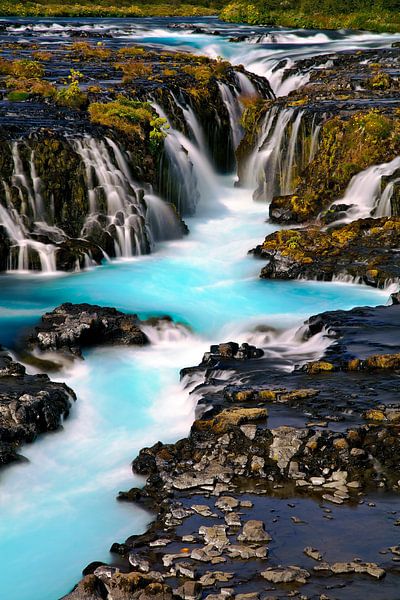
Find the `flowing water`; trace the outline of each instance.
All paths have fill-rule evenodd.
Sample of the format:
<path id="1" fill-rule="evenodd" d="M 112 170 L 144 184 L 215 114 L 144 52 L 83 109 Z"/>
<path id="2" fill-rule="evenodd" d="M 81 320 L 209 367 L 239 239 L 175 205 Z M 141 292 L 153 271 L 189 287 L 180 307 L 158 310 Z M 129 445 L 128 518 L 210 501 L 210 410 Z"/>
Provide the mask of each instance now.
<path id="1" fill-rule="evenodd" d="M 104 188 L 110 189 L 108 217 L 117 230 L 115 241 L 121 259 L 69 275 L 8 274 L 1 277 L 0 300 L 1 343 L 12 348 L 27 327 L 35 323 L 43 312 L 65 301 L 100 303 L 146 316 L 168 314 L 178 323 L 147 330 L 153 345 L 143 349 L 97 349 L 87 353 L 84 360 L 64 367 L 57 379 L 68 382 L 79 398 L 61 432 L 45 436 L 22 451 L 29 461 L 3 470 L 0 481 L 0 525 L 1 597 L 17 600 L 53 600 L 67 592 L 79 578 L 81 570 L 91 560 L 110 560 L 107 550 L 111 543 L 143 530 L 151 517 L 141 509 L 114 501 L 117 491 L 141 483 L 133 478 L 128 464 L 140 448 L 160 440 L 173 440 L 187 433 L 193 419 L 196 397 L 188 393 L 197 382 L 186 380 L 179 384 L 179 369 L 198 363 L 209 344 L 229 339 L 254 341 L 264 346 L 271 357 L 284 356 L 286 367 L 322 353 L 327 341 L 321 336 L 304 345 L 294 331 L 306 316 L 330 309 L 386 303 L 388 293 L 350 284 L 262 281 L 257 277 L 262 264 L 246 254 L 274 228 L 266 222 L 268 205 L 251 200 L 256 183 L 249 176 L 247 188 L 234 188 L 234 176 L 219 177 L 207 158 L 202 132 L 193 114 L 186 108 L 185 117 L 196 141 L 191 141 L 172 129 L 167 138 L 167 149 L 177 177 L 187 178 L 183 184 L 197 190 L 196 213 L 186 220 L 191 233 L 186 238 L 163 241 L 163 224 L 170 219 L 170 213 L 160 220 L 162 200 L 147 194 L 154 253 L 135 257 L 126 234 L 126 220 L 139 214 L 131 209 L 138 198 L 120 163 L 118 173 L 104 167 L 108 149 L 98 152 L 88 140 L 80 142 L 80 154 L 98 170 Z M 29 40 L 68 38 L 72 29 L 107 30 L 115 43 L 135 41 L 225 56 L 236 63 L 245 61 L 248 68 L 268 76 L 283 57 L 290 61 L 342 48 L 388 45 L 394 36 L 360 34 L 275 31 L 223 25 L 214 20 L 205 20 L 206 27 L 221 29 L 221 35 L 194 34 L 169 28 L 160 20 L 125 21 L 43 20 L 14 20 L 1 35 Z M 273 157 L 267 166 L 273 179 L 277 163 L 292 169 L 295 139 L 283 163 Z M 221 92 L 231 108 L 232 125 L 238 108 L 226 89 Z M 252 36 L 247 42 L 229 43 L 229 37 L 240 33 Z M 259 324 L 272 326 L 277 332 L 266 336 L 256 330 Z M 92 202 L 96 203 L 96 188 L 87 172 Z M 272 77 L 276 91 L 282 91 L 282 77 Z M 301 119 L 301 112 L 290 129 L 297 135 Z M 291 186 L 288 179 L 283 182 L 286 190 Z"/>

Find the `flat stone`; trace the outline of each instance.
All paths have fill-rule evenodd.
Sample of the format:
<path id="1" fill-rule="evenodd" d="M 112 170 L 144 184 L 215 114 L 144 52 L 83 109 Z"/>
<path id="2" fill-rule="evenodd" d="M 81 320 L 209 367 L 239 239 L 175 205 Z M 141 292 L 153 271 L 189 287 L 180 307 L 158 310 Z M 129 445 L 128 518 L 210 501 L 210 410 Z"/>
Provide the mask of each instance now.
<path id="1" fill-rule="evenodd" d="M 242 425 L 240 428 L 244 435 L 251 440 L 254 440 L 255 437 L 257 432 L 257 426 L 255 425 L 248 424 L 246 425 Z"/>
<path id="2" fill-rule="evenodd" d="M 178 588 L 174 590 L 174 595 L 178 596 L 184 600 L 200 600 L 202 593 L 202 586 L 199 582 L 195 581 L 186 581 L 183 585 Z"/>
<path id="3" fill-rule="evenodd" d="M 290 461 L 300 448 L 303 442 L 304 438 L 308 436 L 308 431 L 285 426 L 270 430 L 273 436 L 273 441 L 270 447 L 269 455 L 271 459 L 275 461 L 282 472 L 286 469 Z"/>
<path id="4" fill-rule="evenodd" d="M 241 520 L 239 515 L 235 512 L 230 512 L 225 515 L 225 521 L 229 527 L 241 527 Z"/>
<path id="5" fill-rule="evenodd" d="M 265 527 L 263 522 L 258 520 L 249 520 L 243 525 L 243 529 L 241 534 L 237 536 L 238 541 L 259 542 L 265 541 L 266 543 L 272 539 L 270 535 L 265 531 Z"/>
<path id="6" fill-rule="evenodd" d="M 251 593 L 249 593 L 239 594 L 235 595 L 235 600 L 259 600 L 259 594 L 255 592 Z"/>
<path id="7" fill-rule="evenodd" d="M 217 508 L 225 512 L 230 511 L 232 511 L 239 506 L 239 502 L 236 498 L 229 496 L 221 496 L 216 500 L 215 505 Z"/>
<path id="8" fill-rule="evenodd" d="M 310 481 L 313 486 L 322 486 L 325 482 L 325 478 L 323 477 L 312 477 L 311 476 Z"/>
<path id="9" fill-rule="evenodd" d="M 266 546 L 261 546 L 256 548 L 248 546 L 241 544 L 233 544 L 227 548 L 227 552 L 230 558 L 239 558 L 245 560 L 253 558 L 266 558 L 268 550 Z"/>
<path id="10" fill-rule="evenodd" d="M 194 580 L 196 576 L 196 570 L 194 566 L 190 563 L 186 561 L 184 562 L 176 562 L 174 566 L 175 570 L 176 573 L 184 577 L 186 577 Z"/>
<path id="11" fill-rule="evenodd" d="M 252 508 L 254 503 L 249 500 L 243 500 L 241 501 L 240 502 L 240 507 L 243 508 Z"/>
<path id="12" fill-rule="evenodd" d="M 147 573 L 150 571 L 150 562 L 142 557 L 138 554 L 133 552 L 130 552 L 128 556 L 129 563 L 134 567 L 140 571 Z"/>
<path id="13" fill-rule="evenodd" d="M 306 570 L 296 566 L 290 566 L 286 567 L 272 567 L 260 573 L 263 577 L 268 581 L 272 583 L 291 583 L 289 582 L 305 583 L 310 576 L 310 573 Z"/>
<path id="14" fill-rule="evenodd" d="M 207 571 L 200 579 L 201 584 L 205 587 L 213 586 L 217 582 L 221 582 L 225 583 L 232 579 L 234 575 L 233 573 L 220 571 Z"/>
<path id="15" fill-rule="evenodd" d="M 204 517 L 211 517 L 216 516 L 211 510 L 209 506 L 207 505 L 195 505 L 191 506 L 191 508 L 194 512 Z"/>
<path id="16" fill-rule="evenodd" d="M 163 547 L 171 543 L 171 540 L 166 538 L 164 539 L 158 539 L 151 542 L 149 544 L 150 547 Z"/>
<path id="17" fill-rule="evenodd" d="M 220 551 L 226 547 L 229 543 L 226 533 L 226 525 L 217 525 L 212 527 L 201 526 L 199 530 L 199 534 L 203 536 L 207 545 L 214 547 Z"/>
<path id="18" fill-rule="evenodd" d="M 333 496 L 329 494 L 325 494 L 322 496 L 324 500 L 328 501 L 335 504 L 343 504 L 343 500 L 340 498 Z"/>
<path id="19" fill-rule="evenodd" d="M 190 555 L 192 559 L 197 560 L 203 562 L 212 562 L 214 558 L 221 557 L 221 552 L 215 549 L 213 545 L 210 544 L 201 548 L 197 548 L 193 549 Z"/>

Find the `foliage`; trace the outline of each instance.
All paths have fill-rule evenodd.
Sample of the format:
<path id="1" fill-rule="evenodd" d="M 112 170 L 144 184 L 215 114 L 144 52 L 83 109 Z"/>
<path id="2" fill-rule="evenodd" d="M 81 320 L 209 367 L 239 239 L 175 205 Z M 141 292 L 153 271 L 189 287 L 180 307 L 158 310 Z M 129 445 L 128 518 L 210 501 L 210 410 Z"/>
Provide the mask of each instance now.
<path id="1" fill-rule="evenodd" d="M 82 108 L 87 102 L 87 96 L 81 89 L 79 85 L 79 81 L 83 78 L 83 74 L 78 71 L 72 68 L 68 77 L 69 82 L 68 85 L 57 92 L 56 99 L 58 104 L 72 108 Z"/>
<path id="2" fill-rule="evenodd" d="M 75 41 L 71 46 L 71 52 L 75 55 L 81 59 L 88 60 L 105 60 L 111 57 L 112 53 L 110 49 L 104 47 L 102 42 L 99 42 L 97 46 L 93 46 L 87 42 L 81 41 Z"/>
<path id="3" fill-rule="evenodd" d="M 261 24 L 273 26 L 308 28 L 333 29 L 345 28 L 350 29 L 361 29 L 393 32 L 400 31 L 400 21 L 399 0 L 283 0 L 269 0 L 267 4 L 264 0 L 256 0 L 251 3 L 240 1 L 230 3 L 224 7 L 220 15 L 222 19 L 232 22 L 246 22 L 252 24 Z"/>
<path id="4" fill-rule="evenodd" d="M 129 99 L 123 96 L 119 96 L 116 100 L 106 103 L 92 103 L 89 107 L 89 114 L 92 122 L 121 131 L 127 135 L 135 137 L 139 137 L 144 141 L 148 139 L 150 152 L 156 153 L 167 134 L 168 125 L 165 119 L 158 116 L 155 112 L 150 103 Z"/>
<path id="5" fill-rule="evenodd" d="M 207 0 L 202 1 L 191 0 L 191 4 L 163 4 L 153 3 L 149 0 L 148 4 L 134 4 L 129 0 L 96 0 L 92 3 L 88 0 L 71 0 L 65 4 L 55 0 L 37 0 L 33 1 L 15 0 L 0 0 L 0 16 L 37 16 L 60 17 L 66 16 L 75 17 L 83 17 L 87 16 L 98 17 L 135 17 L 158 16 L 196 16 L 216 14 L 219 3 L 215 3 L 213 8 Z"/>
<path id="6" fill-rule="evenodd" d="M 115 67 L 123 71 L 123 82 L 128 83 L 134 80 L 139 78 L 146 79 L 152 74 L 152 70 L 151 66 L 146 64 L 142 61 L 134 60 L 129 60 L 125 62 L 116 63 Z"/>

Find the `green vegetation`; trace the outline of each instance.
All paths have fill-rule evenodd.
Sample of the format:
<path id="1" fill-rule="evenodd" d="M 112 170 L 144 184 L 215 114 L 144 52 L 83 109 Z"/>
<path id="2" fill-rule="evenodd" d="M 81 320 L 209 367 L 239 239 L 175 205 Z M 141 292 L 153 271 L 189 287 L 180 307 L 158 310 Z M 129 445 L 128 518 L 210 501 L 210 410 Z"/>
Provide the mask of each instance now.
<path id="1" fill-rule="evenodd" d="M 315 216 L 330 204 L 342 196 L 348 184 L 353 176 L 372 165 L 388 162 L 400 154 L 400 123 L 397 112 L 393 117 L 382 114 L 377 108 L 368 111 L 355 113 L 347 120 L 335 117 L 327 121 L 322 128 L 319 150 L 310 166 L 304 174 L 303 179 L 293 196 L 285 196 L 274 199 L 273 204 L 274 208 L 285 208 L 290 210 L 293 222 L 303 222 Z"/>
<path id="2" fill-rule="evenodd" d="M 159 150 L 159 148 L 166 136 L 168 127 L 166 119 L 160 118 L 149 103 L 129 99 L 123 96 L 119 96 L 115 101 L 104 103 L 92 103 L 89 107 L 89 114 L 92 122 L 97 124 L 116 129 L 131 137 L 138 138 L 143 142 L 148 141 L 150 151 L 154 154 Z"/>
<path id="3" fill-rule="evenodd" d="M 343 28 L 395 32 L 400 31 L 400 0 L 394 0 L 266 0 L 256 0 L 250 3 L 239 1 L 228 4 L 221 12 L 221 18 L 227 21 L 236 22 L 246 22 L 252 24 L 263 24 L 273 26 L 328 29 L 338 29 Z"/>
<path id="4" fill-rule="evenodd" d="M 217 14 L 219 3 L 211 3 L 206 0 L 199 1 L 193 0 L 187 4 L 180 4 L 154 3 L 150 0 L 144 4 L 130 0 L 95 0 L 91 2 L 87 0 L 72 0 L 62 3 L 57 0 L 37 0 L 33 1 L 13 0 L 0 0 L 0 16 L 41 16 L 60 17 L 64 16 L 81 17 L 89 16 L 102 17 L 132 17 L 155 16 L 196 16 Z"/>
<path id="5" fill-rule="evenodd" d="M 71 69 L 67 84 L 67 85 L 56 93 L 56 101 L 58 104 L 72 108 L 81 108 L 87 104 L 87 95 L 80 90 L 79 81 L 83 78 L 83 74 L 77 70 Z"/>

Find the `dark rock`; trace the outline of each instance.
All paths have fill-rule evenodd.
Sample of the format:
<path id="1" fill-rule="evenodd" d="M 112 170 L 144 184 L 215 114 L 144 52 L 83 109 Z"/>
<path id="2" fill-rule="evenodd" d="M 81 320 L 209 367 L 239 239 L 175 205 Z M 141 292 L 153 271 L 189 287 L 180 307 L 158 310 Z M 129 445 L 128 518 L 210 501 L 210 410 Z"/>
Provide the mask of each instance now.
<path id="1" fill-rule="evenodd" d="M 28 340 L 31 347 L 36 347 L 42 351 L 50 350 L 52 351 L 61 350 L 81 357 L 81 350 L 86 347 L 103 344 L 136 345 L 142 346 L 148 343 L 148 338 L 139 327 L 140 323 L 136 315 L 128 315 L 112 308 L 86 304 L 77 304 L 65 303 L 42 317 L 42 321 Z"/>
<path id="2" fill-rule="evenodd" d="M 22 443 L 34 441 L 38 434 L 56 430 L 61 426 L 62 420 L 68 416 L 72 401 L 76 398 L 74 392 L 64 384 L 52 382 L 47 375 L 28 375 L 24 367 L 12 359 L 10 355 L 0 348 L 0 466 L 17 459 L 17 451 Z"/>

